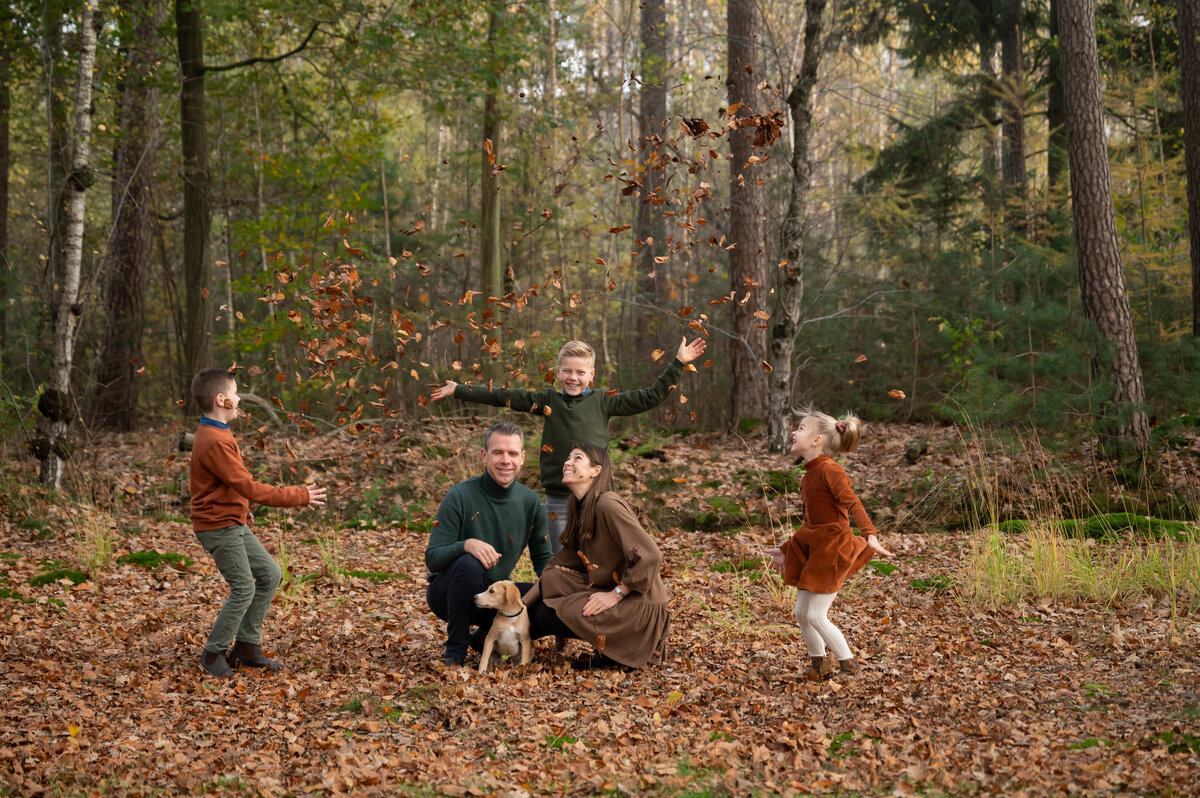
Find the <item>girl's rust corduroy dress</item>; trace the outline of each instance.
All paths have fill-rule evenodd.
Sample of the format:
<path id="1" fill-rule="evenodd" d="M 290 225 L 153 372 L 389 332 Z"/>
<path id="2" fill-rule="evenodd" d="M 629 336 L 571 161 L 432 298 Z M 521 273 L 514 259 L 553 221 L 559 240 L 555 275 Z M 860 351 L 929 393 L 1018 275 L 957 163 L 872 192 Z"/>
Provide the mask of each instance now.
<path id="1" fill-rule="evenodd" d="M 629 667 L 641 667 L 660 660 L 670 628 L 668 605 L 671 596 L 661 580 L 661 553 L 653 539 L 644 531 L 628 503 L 615 492 L 606 492 L 597 501 L 594 533 L 580 552 L 563 548 L 541 574 L 542 599 L 580 639 L 597 644 L 608 657 Z M 611 590 L 615 587 L 614 572 L 628 595 L 613 607 L 597 615 L 583 616 L 583 608 L 593 593 Z"/>
<path id="2" fill-rule="evenodd" d="M 805 473 L 800 482 L 800 497 L 804 510 L 803 524 L 790 539 L 779 546 L 785 558 L 783 579 L 785 584 L 815 593 L 826 594 L 838 592 L 846 578 L 862 569 L 874 555 L 865 538 L 876 531 L 842 467 L 823 454 L 805 464 Z M 853 534 L 849 521 L 852 516 L 861 535 Z"/>

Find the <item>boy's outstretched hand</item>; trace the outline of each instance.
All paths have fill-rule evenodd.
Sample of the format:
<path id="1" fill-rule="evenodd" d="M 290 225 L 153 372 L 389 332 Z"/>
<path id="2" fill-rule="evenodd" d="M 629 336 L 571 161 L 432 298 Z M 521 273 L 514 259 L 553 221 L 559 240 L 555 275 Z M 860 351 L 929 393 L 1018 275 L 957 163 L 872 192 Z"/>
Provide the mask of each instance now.
<path id="1" fill-rule="evenodd" d="M 326 502 L 326 488 L 318 486 L 314 484 L 306 484 L 306 488 L 308 492 L 308 506 L 323 506 Z"/>
<path id="2" fill-rule="evenodd" d="M 458 384 L 454 380 L 449 380 L 445 385 L 433 391 L 430 398 L 433 402 L 453 396 L 454 391 Z"/>
<path id="3" fill-rule="evenodd" d="M 681 341 L 676 357 L 681 363 L 685 365 L 695 360 L 701 356 L 706 349 L 707 345 L 704 339 L 697 337 L 691 344 L 687 344 L 686 335 Z"/>

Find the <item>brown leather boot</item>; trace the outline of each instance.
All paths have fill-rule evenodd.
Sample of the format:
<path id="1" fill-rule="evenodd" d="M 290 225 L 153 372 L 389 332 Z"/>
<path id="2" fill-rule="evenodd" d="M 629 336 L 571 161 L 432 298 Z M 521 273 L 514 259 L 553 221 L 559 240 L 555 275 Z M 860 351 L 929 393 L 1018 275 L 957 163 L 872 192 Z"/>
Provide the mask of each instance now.
<path id="1" fill-rule="evenodd" d="M 205 650 L 202 655 L 200 662 L 203 669 L 212 676 L 220 678 L 227 678 L 233 676 L 233 672 L 223 653 L 217 653 L 209 652 Z"/>
<path id="2" fill-rule="evenodd" d="M 840 672 L 843 677 L 847 679 L 852 679 L 857 677 L 860 672 L 861 668 L 856 659 L 852 658 L 838 661 Z"/>
<path id="3" fill-rule="evenodd" d="M 253 668 L 264 668 L 269 672 L 274 673 L 283 669 L 282 664 L 267 658 L 259 645 L 237 641 L 232 650 L 232 654 L 235 667 L 241 665 Z"/>
<path id="4" fill-rule="evenodd" d="M 810 670 L 806 672 L 806 678 L 810 681 L 815 682 L 819 682 L 830 677 L 824 670 L 825 656 L 810 656 L 811 664 Z"/>

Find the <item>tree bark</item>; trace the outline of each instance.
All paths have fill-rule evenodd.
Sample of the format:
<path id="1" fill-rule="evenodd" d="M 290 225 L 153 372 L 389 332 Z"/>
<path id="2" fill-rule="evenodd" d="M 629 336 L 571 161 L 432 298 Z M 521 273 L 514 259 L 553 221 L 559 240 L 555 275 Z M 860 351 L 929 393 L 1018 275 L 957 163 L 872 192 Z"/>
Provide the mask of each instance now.
<path id="1" fill-rule="evenodd" d="M 92 117 L 92 84 L 97 34 L 92 3 L 84 1 L 80 26 L 79 60 L 75 95 L 73 153 L 66 189 L 68 198 L 64 269 L 55 299 L 51 369 L 48 388 L 53 392 L 57 413 L 48 417 L 41 481 L 57 491 L 60 486 L 69 447 L 66 436 L 75 411 L 70 389 L 76 327 L 81 316 L 80 297 L 85 211 L 85 191 L 95 180 L 91 163 L 90 140 Z"/>
<path id="2" fill-rule="evenodd" d="M 184 330 L 184 351 L 185 373 L 181 376 L 181 386 L 191 380 L 191 376 L 212 363 L 212 316 L 209 299 L 211 276 L 209 241 L 211 225 L 210 186 L 205 100 L 205 68 L 203 60 L 203 33 L 200 0 L 175 0 L 178 51 L 181 75 L 180 107 L 181 121 L 181 148 L 183 161 L 184 215 L 183 269 L 185 287 Z M 185 401 L 191 406 L 190 391 L 184 390 Z"/>
<path id="3" fill-rule="evenodd" d="M 14 45 L 13 38 L 13 19 L 5 13 L 1 22 L 4 28 L 0 32 L 0 83 L 0 378 L 3 374 L 4 357 L 8 344 L 8 316 L 7 311 L 11 277 L 11 269 L 8 257 L 8 216 L 10 149 L 10 118 L 11 100 L 9 86 L 11 59 L 11 49 Z"/>
<path id="4" fill-rule="evenodd" d="M 121 15 L 129 21 L 130 33 L 121 97 L 119 137 L 113 188 L 114 221 L 108 248 L 109 267 L 106 295 L 107 319 L 101 351 L 92 416 L 93 424 L 130 432 L 136 424 L 139 387 L 138 372 L 142 367 L 142 340 L 144 325 L 144 305 L 149 259 L 149 234 L 151 223 L 151 191 L 158 134 L 159 91 L 153 75 L 157 58 L 157 30 L 164 20 L 166 7 L 160 0 L 120 0 Z"/>
<path id="5" fill-rule="evenodd" d="M 500 232 L 500 209 L 497 161 L 497 154 L 500 119 L 499 114 L 500 63 L 495 52 L 495 42 L 498 35 L 501 10 L 494 2 L 489 8 L 488 17 L 489 21 L 487 45 L 490 57 L 485 94 L 481 160 L 480 205 L 480 237 L 481 243 L 480 290 L 495 296 L 502 296 L 504 287 Z"/>
<path id="6" fill-rule="evenodd" d="M 1062 72 L 1065 94 L 1071 193 L 1082 300 L 1086 317 L 1095 324 L 1102 337 L 1116 349 L 1107 369 L 1113 384 L 1112 406 L 1101 407 L 1101 422 L 1116 421 L 1114 428 L 1102 423 L 1102 436 L 1108 444 L 1132 443 L 1139 450 L 1145 450 L 1150 430 L 1144 407 L 1144 391 L 1129 302 L 1123 275 L 1112 196 L 1111 179 L 1104 125 L 1093 0 L 1059 0 L 1059 20 Z M 1103 371 L 1100 352 L 1093 355 L 1093 373 Z"/>
<path id="7" fill-rule="evenodd" d="M 1001 33 L 1001 62 L 1003 97 L 1002 107 L 1003 171 L 1005 184 L 1023 207 L 1027 194 L 1027 173 L 1025 161 L 1025 138 L 1024 99 L 1025 83 L 1023 62 L 1022 0 L 1004 0 Z M 1024 211 L 1022 209 L 1014 219 L 1019 229 L 1024 226 Z"/>
<path id="8" fill-rule="evenodd" d="M 778 300 L 771 329 L 772 371 L 769 378 L 768 409 L 768 449 L 774 452 L 786 452 L 792 419 L 793 365 L 796 339 L 801 322 L 804 291 L 805 239 L 807 232 L 807 203 L 812 177 L 810 142 L 813 122 L 812 97 L 820 64 L 824 51 L 827 0 L 805 0 L 804 50 L 799 71 L 787 99 L 792 125 L 791 186 L 787 213 L 783 223 L 781 243 L 783 265 L 775 272 L 775 286 Z"/>
<path id="9" fill-rule="evenodd" d="M 732 156 L 730 179 L 730 239 L 734 246 L 730 253 L 733 340 L 731 356 L 731 426 L 736 429 L 742 419 L 763 419 L 766 415 L 766 376 L 762 364 L 766 351 L 766 326 L 754 316 L 755 311 L 766 311 L 767 279 L 763 246 L 763 190 L 754 164 L 748 162 L 754 151 L 753 143 L 754 129 L 749 126 L 729 132 Z M 753 0 L 729 0 L 727 14 L 728 56 L 727 91 L 731 109 L 737 104 L 736 117 L 746 117 L 759 110 L 754 67 L 757 33 L 756 9 Z"/>
<path id="10" fill-rule="evenodd" d="M 43 6 L 43 34 L 41 42 L 42 60 L 46 67 L 46 102 L 48 147 L 47 170 L 46 222 L 49 233 L 47 273 L 43 275 L 43 282 L 51 286 L 45 294 L 53 302 L 54 290 L 53 286 L 59 284 L 64 267 L 67 209 L 66 179 L 69 167 L 69 154 L 66 112 L 66 85 L 58 67 L 63 57 L 62 33 L 63 21 L 63 3 L 58 0 L 51 0 Z"/>
<path id="11" fill-rule="evenodd" d="M 661 308 L 666 302 L 668 264 L 656 262 L 655 258 L 666 254 L 666 227 L 662 209 L 666 204 L 665 189 L 665 165 L 671 161 L 664 152 L 667 111 L 666 71 L 668 55 L 667 19 L 664 0 L 645 0 L 641 9 L 640 26 L 641 50 L 639 110 L 641 178 L 642 186 L 634 219 L 633 234 L 638 246 L 638 277 L 640 292 L 647 303 Z M 657 341 L 662 328 L 659 314 L 652 312 L 643 312 L 638 315 L 639 338 L 644 342 Z"/>
<path id="12" fill-rule="evenodd" d="M 1180 41 L 1181 98 L 1183 107 L 1185 155 L 1192 286 L 1193 336 L 1200 336 L 1200 40 L 1200 8 L 1194 0 L 1179 0 L 1177 17 L 1178 33 Z"/>
<path id="13" fill-rule="evenodd" d="M 1050 0 L 1049 34 L 1051 42 L 1050 54 L 1048 60 L 1049 84 L 1047 98 L 1048 145 L 1047 150 L 1047 187 L 1050 193 L 1054 194 L 1062 184 L 1067 167 L 1065 109 L 1065 101 L 1061 76 L 1058 19 L 1058 8 L 1060 0 Z"/>

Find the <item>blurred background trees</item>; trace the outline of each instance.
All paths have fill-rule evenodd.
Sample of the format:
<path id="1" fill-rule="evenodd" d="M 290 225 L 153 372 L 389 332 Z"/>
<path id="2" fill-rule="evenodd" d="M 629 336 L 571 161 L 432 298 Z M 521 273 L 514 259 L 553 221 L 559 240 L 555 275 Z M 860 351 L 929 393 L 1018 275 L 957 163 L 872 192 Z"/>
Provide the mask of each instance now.
<path id="1" fill-rule="evenodd" d="M 1088 162 L 1107 156 L 1116 245 L 1145 399 L 1123 395 L 1110 369 L 1115 343 L 1086 307 L 1075 238 L 1058 15 L 1063 0 L 581 1 L 446 0 L 442 2 L 155 0 L 101 8 L 93 80 L 92 163 L 97 182 L 86 205 L 69 396 L 76 436 L 179 418 L 192 370 L 203 364 L 238 364 L 247 389 L 307 426 L 352 425 L 396 414 L 423 414 L 430 387 L 448 378 L 544 385 L 563 341 L 582 337 L 598 349 L 598 383 L 628 389 L 654 377 L 684 335 L 709 335 L 709 358 L 658 420 L 671 425 L 752 431 L 770 416 L 776 446 L 791 406 L 810 401 L 831 412 L 853 409 L 869 420 L 1027 422 L 1068 442 L 1145 414 L 1150 425 L 1192 414 L 1200 367 L 1189 237 L 1187 141 L 1194 141 L 1196 42 L 1179 33 L 1197 24 L 1169 0 L 1101 0 L 1093 6 L 1104 146 Z M 82 50 L 80 1 L 8 4 L 0 15 L 0 148 L 6 225 L 0 243 L 0 398 L 5 435 L 37 437 L 38 402 L 49 383 L 66 233 L 74 84 Z"/>

